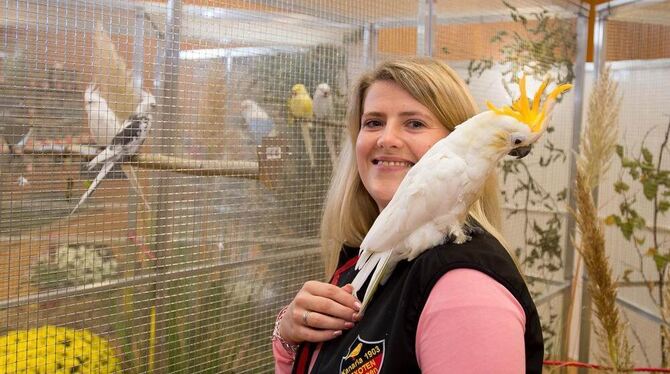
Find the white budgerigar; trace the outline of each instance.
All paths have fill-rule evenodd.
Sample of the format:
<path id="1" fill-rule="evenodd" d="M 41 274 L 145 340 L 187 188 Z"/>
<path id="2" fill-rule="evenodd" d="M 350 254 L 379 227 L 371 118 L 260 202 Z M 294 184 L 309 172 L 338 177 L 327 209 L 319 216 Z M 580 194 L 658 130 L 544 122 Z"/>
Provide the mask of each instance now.
<path id="1" fill-rule="evenodd" d="M 88 163 L 87 168 L 92 171 L 97 165 L 103 165 L 100 171 L 71 213 L 72 214 L 78 209 L 95 190 L 116 163 L 123 162 L 128 160 L 137 153 L 140 147 L 145 141 L 151 126 L 152 119 L 151 115 L 139 114 L 132 114 L 129 119 L 125 121 L 121 129 L 112 140 L 109 146 L 102 151 L 92 160 Z"/>
<path id="2" fill-rule="evenodd" d="M 244 122 L 247 127 L 252 140 L 256 145 L 260 145 L 264 136 L 275 136 L 275 126 L 273 121 L 265 111 L 254 100 L 245 100 L 241 102 L 241 112 Z"/>
<path id="3" fill-rule="evenodd" d="M 360 257 L 356 265 L 359 271 L 352 283 L 355 293 L 370 279 L 362 303 L 362 311 L 366 308 L 379 284 L 383 284 L 401 260 L 411 261 L 428 249 L 449 240 L 461 245 L 469 238 L 464 227 L 469 209 L 479 196 L 486 180 L 501 158 L 508 154 L 520 158 L 528 154 L 531 146 L 546 129 L 546 120 L 558 95 L 570 88 L 567 84 L 556 87 L 541 104 L 541 97 L 549 81 L 544 82 L 530 103 L 526 95 L 525 78 L 520 78 L 520 98 L 512 105 L 499 109 L 488 103 L 489 110 L 475 116 L 458 126 L 448 136 L 434 144 L 408 172 L 389 203 L 382 211 L 360 245 Z"/>
<path id="4" fill-rule="evenodd" d="M 336 144 L 336 138 L 337 128 L 334 122 L 334 109 L 333 100 L 331 92 L 331 87 L 326 83 L 322 83 L 317 86 L 313 96 L 313 110 L 316 123 L 324 128 L 324 136 L 330 159 L 333 165 L 335 165 L 337 157 Z"/>

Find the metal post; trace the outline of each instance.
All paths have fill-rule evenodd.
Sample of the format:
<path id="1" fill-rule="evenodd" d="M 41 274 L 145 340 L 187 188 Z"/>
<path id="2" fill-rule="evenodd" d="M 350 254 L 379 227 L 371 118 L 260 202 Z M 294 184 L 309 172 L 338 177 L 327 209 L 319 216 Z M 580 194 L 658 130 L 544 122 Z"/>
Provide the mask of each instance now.
<path id="1" fill-rule="evenodd" d="M 574 97 L 573 126 L 571 144 L 571 148 L 574 152 L 578 152 L 580 135 L 581 134 L 585 79 L 584 78 L 588 40 L 588 11 L 583 7 L 577 15 L 576 26 L 576 37 L 575 76 L 573 92 Z M 562 325 L 563 336 L 569 336 L 569 331 L 571 327 L 571 321 L 568 317 L 572 306 L 571 299 L 573 286 L 572 284 L 574 272 L 575 250 L 572 239 L 575 233 L 576 225 L 575 218 L 570 214 L 566 214 L 565 255 L 564 281 L 569 285 L 563 292 L 562 309 L 563 320 Z M 570 162 L 568 184 L 576 179 L 576 163 Z M 565 344 L 561 344 L 561 358 L 566 359 L 569 354 L 570 341 L 566 341 Z M 571 188 L 568 188 L 570 208 L 574 210 L 576 205 L 575 198 Z"/>
<path id="2" fill-rule="evenodd" d="M 137 6 L 135 9 L 135 17 L 132 62 L 132 79 L 133 91 L 137 98 L 143 87 L 144 61 L 144 7 Z M 128 202 L 128 230 L 137 233 L 137 213 L 138 193 L 129 185 Z"/>
<path id="3" fill-rule="evenodd" d="M 377 42 L 378 36 L 378 26 L 373 23 L 369 23 L 364 26 L 363 31 L 363 65 L 368 68 L 370 68 L 376 65 Z"/>
<path id="4" fill-rule="evenodd" d="M 436 16 L 434 12 L 434 0 L 419 0 L 418 6 L 417 39 L 417 55 L 428 56 L 433 56 L 433 46 L 436 21 Z"/>
<path id="5" fill-rule="evenodd" d="M 594 28 L 594 81 L 597 80 L 605 62 L 606 44 L 606 24 L 607 18 L 610 14 L 610 8 L 604 8 L 597 12 Z"/>
<path id="6" fill-rule="evenodd" d="M 165 38 L 165 58 L 163 66 L 156 66 L 156 69 L 163 69 L 163 89 L 159 99 L 160 119 L 157 139 L 161 153 L 168 154 L 173 150 L 176 130 L 178 93 L 181 12 L 182 8 L 181 0 L 168 0 L 167 7 Z M 168 313 L 168 309 L 165 303 L 167 299 L 166 282 L 164 275 L 167 271 L 167 265 L 165 259 L 171 257 L 171 230 L 173 217 L 170 213 L 173 209 L 173 203 L 170 198 L 174 195 L 166 172 L 157 173 L 160 183 L 158 187 L 158 201 L 156 205 L 156 236 L 155 240 L 156 270 L 159 279 L 155 284 L 156 332 L 155 362 L 164 363 L 168 362 L 165 333 L 167 330 L 166 321 Z M 156 367 L 156 372 L 165 374 L 168 370 L 164 367 Z"/>
<path id="7" fill-rule="evenodd" d="M 592 303 L 591 296 L 588 287 L 588 275 L 585 271 L 582 278 L 582 286 L 580 323 L 579 355 L 578 359 L 583 362 L 588 362 L 590 358 L 590 335 L 591 331 Z M 599 10 L 596 16 L 596 22 L 594 30 L 594 61 L 593 82 L 595 83 L 598 79 L 604 63 L 605 51 L 605 47 L 604 43 L 605 39 L 605 23 L 609 13 L 609 9 Z M 597 205 L 598 188 L 593 191 L 594 197 L 594 201 Z M 581 368 L 578 373 L 585 374 L 588 372 L 586 368 Z"/>

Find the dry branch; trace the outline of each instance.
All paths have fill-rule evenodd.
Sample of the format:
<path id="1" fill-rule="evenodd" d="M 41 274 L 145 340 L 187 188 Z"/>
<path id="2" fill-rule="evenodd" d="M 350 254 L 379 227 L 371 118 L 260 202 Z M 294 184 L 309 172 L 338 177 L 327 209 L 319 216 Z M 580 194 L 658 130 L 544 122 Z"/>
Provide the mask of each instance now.
<path id="1" fill-rule="evenodd" d="M 616 304 L 617 288 L 606 253 L 603 225 L 599 218 L 592 191 L 608 167 L 615 148 L 617 137 L 617 122 L 620 100 L 617 93 L 617 85 L 612 81 L 609 70 L 605 68 L 598 79 L 589 102 L 587 126 L 580 138 L 580 153 L 577 158 L 577 173 L 575 189 L 576 207 L 574 214 L 578 229 L 581 234 L 580 242 L 575 245 L 582 256 L 588 275 L 588 289 L 591 294 L 597 320 L 595 331 L 606 361 L 615 373 L 626 371 L 631 367 L 631 349 L 626 336 L 627 327 Z"/>

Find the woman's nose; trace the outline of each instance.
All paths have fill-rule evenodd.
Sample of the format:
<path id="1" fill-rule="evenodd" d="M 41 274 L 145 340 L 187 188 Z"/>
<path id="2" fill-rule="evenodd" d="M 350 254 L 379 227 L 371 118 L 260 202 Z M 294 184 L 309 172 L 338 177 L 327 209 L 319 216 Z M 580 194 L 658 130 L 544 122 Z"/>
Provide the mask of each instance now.
<path id="1" fill-rule="evenodd" d="M 377 142 L 377 146 L 383 148 L 389 148 L 393 147 L 397 148 L 402 145 L 402 138 L 400 126 L 397 125 L 389 121 L 384 127 L 379 137 Z"/>

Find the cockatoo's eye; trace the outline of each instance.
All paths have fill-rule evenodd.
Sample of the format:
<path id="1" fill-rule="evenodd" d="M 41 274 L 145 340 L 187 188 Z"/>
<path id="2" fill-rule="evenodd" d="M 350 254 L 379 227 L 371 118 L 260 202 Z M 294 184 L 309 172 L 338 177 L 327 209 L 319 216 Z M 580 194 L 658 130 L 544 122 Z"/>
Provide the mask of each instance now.
<path id="1" fill-rule="evenodd" d="M 519 145 L 523 143 L 526 140 L 524 136 L 520 135 L 512 135 L 511 137 L 511 141 L 513 145 Z"/>

